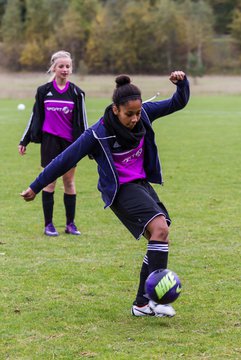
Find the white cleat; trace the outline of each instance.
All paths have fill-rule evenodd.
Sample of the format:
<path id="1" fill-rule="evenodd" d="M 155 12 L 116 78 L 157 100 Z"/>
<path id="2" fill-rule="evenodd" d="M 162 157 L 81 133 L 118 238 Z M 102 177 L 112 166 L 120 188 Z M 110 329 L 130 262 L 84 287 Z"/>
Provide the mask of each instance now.
<path id="1" fill-rule="evenodd" d="M 171 317 L 175 316 L 176 312 L 175 311 L 171 305 L 164 305 L 153 302 L 155 301 L 150 300 L 148 304 L 141 306 L 133 305 L 131 311 L 132 315 L 137 316 L 147 316 L 166 317 Z"/>
<path id="2" fill-rule="evenodd" d="M 151 300 L 150 299 L 148 306 L 149 304 L 150 309 L 154 312 L 156 317 L 171 317 L 175 316 L 176 313 L 174 309 L 171 305 L 167 304 L 164 305 L 160 304 L 157 303 Z"/>
<path id="3" fill-rule="evenodd" d="M 155 316 L 155 314 L 149 306 L 149 304 L 148 304 L 141 306 L 133 305 L 131 311 L 132 315 L 137 316 Z"/>

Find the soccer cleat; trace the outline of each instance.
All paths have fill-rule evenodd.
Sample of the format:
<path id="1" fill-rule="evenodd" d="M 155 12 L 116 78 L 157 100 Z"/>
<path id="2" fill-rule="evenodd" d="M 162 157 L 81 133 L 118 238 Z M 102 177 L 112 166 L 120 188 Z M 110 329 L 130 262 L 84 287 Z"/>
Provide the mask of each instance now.
<path id="1" fill-rule="evenodd" d="M 134 304 L 133 305 L 131 311 L 132 315 L 137 316 L 155 316 L 155 314 L 153 310 L 149 307 L 149 304 L 144 305 L 142 306 L 138 306 Z"/>
<path id="2" fill-rule="evenodd" d="M 66 226 L 65 233 L 75 235 L 79 235 L 81 234 L 79 230 L 78 230 L 76 226 L 73 222 L 67 225 Z"/>
<path id="3" fill-rule="evenodd" d="M 175 316 L 176 313 L 172 306 L 168 304 L 162 305 L 164 304 L 159 304 L 151 300 L 150 299 L 148 306 L 149 304 L 150 309 L 154 312 L 156 317 L 171 317 Z"/>
<path id="4" fill-rule="evenodd" d="M 55 228 L 53 224 L 54 223 L 50 223 L 46 226 L 45 227 L 44 234 L 48 236 L 58 236 L 59 234 Z"/>
<path id="5" fill-rule="evenodd" d="M 138 306 L 134 304 L 132 307 L 131 311 L 132 315 L 137 316 L 147 316 L 166 317 L 173 317 L 176 313 L 172 306 L 170 305 L 164 305 L 156 303 L 150 299 L 149 303 L 143 306 Z"/>

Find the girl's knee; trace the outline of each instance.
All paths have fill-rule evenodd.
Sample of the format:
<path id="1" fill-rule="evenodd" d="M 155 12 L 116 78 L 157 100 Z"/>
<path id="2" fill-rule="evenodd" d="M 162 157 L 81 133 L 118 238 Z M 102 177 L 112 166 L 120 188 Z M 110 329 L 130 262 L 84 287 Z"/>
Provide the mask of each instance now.
<path id="1" fill-rule="evenodd" d="M 166 222 L 166 219 L 162 216 L 155 219 L 154 220 L 150 225 L 148 228 L 148 230 L 150 234 L 150 239 L 160 241 L 168 242 L 169 228 Z"/>
<path id="2" fill-rule="evenodd" d="M 155 228 L 156 237 L 157 235 L 157 240 L 166 241 L 168 241 L 169 230 L 168 226 L 164 224 L 160 224 L 160 226 L 157 226 L 156 230 Z"/>

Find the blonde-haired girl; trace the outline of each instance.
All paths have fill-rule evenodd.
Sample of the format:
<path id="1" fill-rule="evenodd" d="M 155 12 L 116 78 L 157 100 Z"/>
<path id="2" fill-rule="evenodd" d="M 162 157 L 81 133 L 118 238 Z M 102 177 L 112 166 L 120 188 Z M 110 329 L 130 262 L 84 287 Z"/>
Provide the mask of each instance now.
<path id="1" fill-rule="evenodd" d="M 41 143 L 41 166 L 45 168 L 53 159 L 75 141 L 84 131 L 88 127 L 85 104 L 85 93 L 77 86 L 68 80 L 72 72 L 72 62 L 71 55 L 68 51 L 61 50 L 52 55 L 48 72 L 51 73 L 51 77 L 47 83 L 38 87 L 32 114 L 19 144 L 18 149 L 20 155 L 25 155 L 27 146 L 30 142 Z M 66 217 L 66 224 L 65 231 L 67 234 L 80 235 L 80 231 L 77 228 L 74 221 L 75 216 L 76 202 L 75 172 L 76 166 L 74 166 L 62 176 L 64 188 L 64 202 Z M 53 223 L 54 193 L 56 181 L 45 186 L 42 192 L 42 202 L 45 224 L 44 233 L 48 236 L 58 236 L 59 234 Z"/>

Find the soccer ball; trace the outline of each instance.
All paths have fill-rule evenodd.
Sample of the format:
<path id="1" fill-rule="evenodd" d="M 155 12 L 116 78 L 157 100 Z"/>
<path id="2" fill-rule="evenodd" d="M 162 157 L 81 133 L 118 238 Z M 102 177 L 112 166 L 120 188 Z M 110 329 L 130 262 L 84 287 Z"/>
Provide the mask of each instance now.
<path id="1" fill-rule="evenodd" d="M 24 104 L 20 104 L 17 106 L 18 110 L 23 111 L 21 110 L 25 110 L 25 105 Z"/>
<path id="2" fill-rule="evenodd" d="M 148 277 L 145 284 L 145 290 L 148 297 L 155 302 L 161 304 L 168 304 L 173 302 L 179 297 L 181 290 L 181 283 L 179 278 L 176 273 L 168 269 L 159 269 L 152 272 Z"/>

